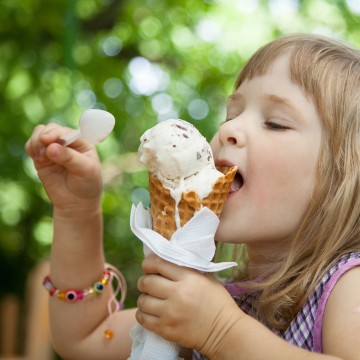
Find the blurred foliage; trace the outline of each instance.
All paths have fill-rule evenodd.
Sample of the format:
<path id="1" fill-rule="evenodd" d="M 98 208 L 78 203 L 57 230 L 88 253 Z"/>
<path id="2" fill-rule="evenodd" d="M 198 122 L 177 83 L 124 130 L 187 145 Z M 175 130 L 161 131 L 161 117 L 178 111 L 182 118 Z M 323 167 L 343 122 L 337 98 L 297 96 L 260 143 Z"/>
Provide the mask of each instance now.
<path id="1" fill-rule="evenodd" d="M 0 146 L 0 262 L 1 276 L 0 297 L 11 292 L 23 296 L 26 273 L 35 263 L 49 255 L 52 236 L 52 208 L 29 159 L 24 152 L 24 144 L 35 126 L 40 123 L 55 122 L 75 128 L 80 115 L 85 109 L 94 107 L 109 110 L 117 119 L 116 127 L 110 138 L 98 147 L 103 164 L 105 185 L 103 199 L 104 221 L 104 245 L 108 261 L 116 265 L 124 272 L 129 284 L 128 307 L 135 304 L 137 293 L 135 287 L 140 271 L 142 252 L 141 243 L 130 233 L 129 216 L 131 204 L 141 201 L 148 205 L 147 172 L 138 162 L 137 153 L 140 135 L 149 127 L 166 118 L 179 117 L 194 123 L 208 139 L 215 133 L 218 124 L 224 117 L 224 108 L 235 78 L 244 61 L 261 45 L 282 34 L 294 32 L 314 32 L 341 38 L 360 47 L 360 8 L 358 0 L 268 0 L 51 0 L 1 0 L 0 5 L 0 105 L 1 109 Z"/>

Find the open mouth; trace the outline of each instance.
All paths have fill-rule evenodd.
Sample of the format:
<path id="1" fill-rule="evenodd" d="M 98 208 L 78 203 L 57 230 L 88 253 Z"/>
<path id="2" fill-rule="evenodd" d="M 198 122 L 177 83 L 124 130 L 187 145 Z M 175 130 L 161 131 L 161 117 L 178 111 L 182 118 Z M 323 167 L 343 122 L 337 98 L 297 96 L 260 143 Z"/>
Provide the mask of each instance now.
<path id="1" fill-rule="evenodd" d="M 236 192 L 243 186 L 244 182 L 242 175 L 238 172 L 237 172 L 231 185 L 231 187 L 229 193 L 233 193 Z"/>

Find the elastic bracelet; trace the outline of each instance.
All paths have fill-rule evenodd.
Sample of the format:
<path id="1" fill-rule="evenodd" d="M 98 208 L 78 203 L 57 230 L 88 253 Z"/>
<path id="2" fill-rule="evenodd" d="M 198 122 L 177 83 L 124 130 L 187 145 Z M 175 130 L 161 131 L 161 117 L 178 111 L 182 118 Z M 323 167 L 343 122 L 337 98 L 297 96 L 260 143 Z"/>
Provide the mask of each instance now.
<path id="1" fill-rule="evenodd" d="M 105 287 L 109 282 L 111 276 L 109 270 L 104 269 L 103 276 L 91 286 L 89 288 L 81 290 L 70 289 L 66 290 L 61 290 L 55 287 L 51 280 L 50 276 L 46 276 L 43 281 L 43 285 L 48 291 L 50 296 L 57 297 L 59 300 L 69 302 L 74 302 L 82 300 L 90 295 L 95 295 L 99 294 L 104 291 Z"/>
<path id="2" fill-rule="evenodd" d="M 72 303 L 82 300 L 90 296 L 95 296 L 101 294 L 104 290 L 106 285 L 114 282 L 114 291 L 108 302 L 108 308 L 109 316 L 118 311 L 123 310 L 127 291 L 127 287 L 125 278 L 117 268 L 110 264 L 106 263 L 103 272 L 102 277 L 96 281 L 93 285 L 88 288 L 80 290 L 73 289 L 61 290 L 55 287 L 49 275 L 44 278 L 43 285 L 48 291 L 50 296 L 55 297 L 61 301 Z M 104 337 L 109 340 L 113 337 L 114 333 L 110 328 L 107 328 L 104 333 Z M 121 298 L 118 300 L 119 293 Z"/>

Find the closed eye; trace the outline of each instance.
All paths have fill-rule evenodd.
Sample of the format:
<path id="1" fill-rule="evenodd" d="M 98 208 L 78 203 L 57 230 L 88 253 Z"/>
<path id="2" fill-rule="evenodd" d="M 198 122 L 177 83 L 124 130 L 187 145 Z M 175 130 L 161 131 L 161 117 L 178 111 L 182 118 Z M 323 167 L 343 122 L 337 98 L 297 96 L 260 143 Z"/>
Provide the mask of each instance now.
<path id="1" fill-rule="evenodd" d="M 288 130 L 290 128 L 288 127 L 277 123 L 271 122 L 267 122 L 266 121 L 265 126 L 271 130 L 282 131 Z"/>

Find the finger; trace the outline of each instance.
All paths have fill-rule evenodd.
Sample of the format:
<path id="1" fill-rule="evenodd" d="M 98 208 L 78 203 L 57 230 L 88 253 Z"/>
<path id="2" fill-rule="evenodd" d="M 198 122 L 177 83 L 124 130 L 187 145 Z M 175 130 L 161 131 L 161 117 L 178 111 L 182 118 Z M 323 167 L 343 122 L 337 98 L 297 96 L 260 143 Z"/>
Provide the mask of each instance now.
<path id="1" fill-rule="evenodd" d="M 55 142 L 61 143 L 60 138 L 64 135 L 72 131 L 72 129 L 70 128 L 61 126 L 57 124 L 51 123 L 49 123 L 45 128 L 40 135 L 40 140 L 43 144 L 47 146 L 48 145 Z"/>
<path id="2" fill-rule="evenodd" d="M 142 312 L 146 314 L 151 315 L 158 317 L 159 317 L 162 311 L 164 301 L 146 294 L 141 294 L 138 298 L 137 302 L 137 306 L 140 310 Z"/>
<path id="3" fill-rule="evenodd" d="M 165 323 L 163 318 L 159 316 L 154 315 L 141 311 L 141 309 L 138 309 L 135 314 L 136 319 L 138 323 L 147 329 L 154 332 L 164 338 L 170 341 L 176 342 L 177 338 L 176 335 L 176 331 L 177 327 L 172 323 L 165 320 Z"/>
<path id="4" fill-rule="evenodd" d="M 139 291 L 149 294 L 154 297 L 161 299 L 165 299 L 172 290 L 173 282 L 161 276 L 157 275 L 146 275 L 139 278 L 137 284 Z"/>
<path id="5" fill-rule="evenodd" d="M 139 309 L 138 309 L 135 314 L 136 319 L 139 324 L 146 328 L 150 330 L 152 330 L 156 329 L 159 325 L 160 323 L 160 319 L 156 316 L 144 313 Z"/>
<path id="6" fill-rule="evenodd" d="M 172 271 L 169 269 L 173 266 L 171 264 L 154 254 L 149 254 L 149 255 L 145 257 L 142 263 L 142 268 L 145 274 L 160 274 L 167 277 L 169 276 L 171 278 Z"/>
<path id="7" fill-rule="evenodd" d="M 142 268 L 145 274 L 160 274 L 165 277 L 174 281 L 177 281 L 181 279 L 187 271 L 192 271 L 191 269 L 185 268 L 169 262 L 159 257 L 154 254 L 149 254 L 151 255 L 146 256 L 142 263 Z"/>
<path id="8" fill-rule="evenodd" d="M 55 163 L 64 167 L 70 172 L 78 176 L 85 176 L 94 172 L 97 171 L 98 162 L 91 161 L 87 155 L 79 152 L 71 148 L 62 146 L 62 145 L 56 143 L 52 143 L 47 147 L 46 151 L 46 155 L 49 159 Z"/>
<path id="9" fill-rule="evenodd" d="M 40 148 L 44 146 L 39 142 L 39 137 L 45 127 L 45 125 L 39 125 L 34 128 L 33 132 L 30 137 L 27 141 L 25 145 L 25 149 L 29 155 L 33 158 L 39 157 L 40 152 Z"/>
<path id="10" fill-rule="evenodd" d="M 51 143 L 55 141 L 64 133 L 70 130 L 53 123 L 50 123 L 46 125 L 39 125 L 35 127 L 31 136 L 27 142 L 25 148 L 29 155 L 35 160 L 41 161 L 46 159 L 45 154 L 47 146 Z"/>

